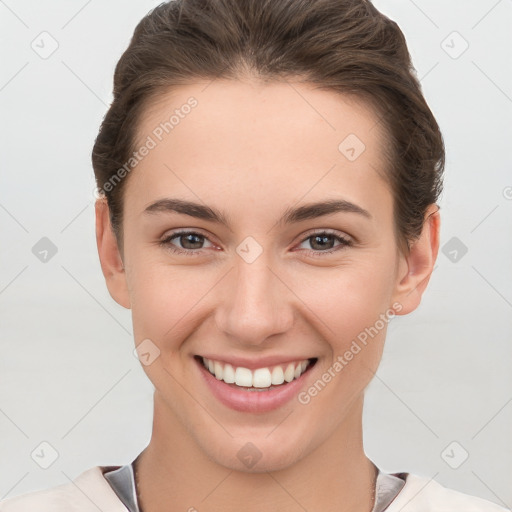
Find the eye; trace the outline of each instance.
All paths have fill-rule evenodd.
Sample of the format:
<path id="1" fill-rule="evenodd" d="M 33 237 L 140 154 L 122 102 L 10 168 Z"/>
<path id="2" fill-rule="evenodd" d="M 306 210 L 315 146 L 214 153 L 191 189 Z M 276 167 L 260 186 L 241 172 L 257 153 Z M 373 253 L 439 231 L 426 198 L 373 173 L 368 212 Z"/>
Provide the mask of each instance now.
<path id="1" fill-rule="evenodd" d="M 158 243 L 174 253 L 179 254 L 184 254 L 190 256 L 198 255 L 204 247 L 203 245 L 207 240 L 211 247 L 215 246 L 210 242 L 206 236 L 194 231 L 180 231 L 173 232 Z M 301 245 L 309 242 L 312 249 L 307 250 L 311 255 L 318 256 L 332 253 L 344 248 L 352 245 L 352 241 L 344 236 L 328 231 L 323 231 L 312 233 L 302 240 Z M 178 244 L 174 243 L 176 239 Z M 339 245 L 335 245 L 337 241 Z"/>
<path id="2" fill-rule="evenodd" d="M 301 245 L 308 242 L 313 249 L 308 251 L 311 255 L 318 256 L 326 254 L 330 254 L 346 247 L 352 245 L 352 241 L 344 236 L 328 231 L 323 231 L 319 232 L 313 233 L 301 241 Z M 339 242 L 337 246 L 333 244 Z"/>
<path id="3" fill-rule="evenodd" d="M 192 231 L 181 231 L 177 232 L 174 232 L 159 242 L 159 245 L 166 247 L 173 252 L 179 254 L 184 254 L 192 256 L 198 254 L 198 251 L 203 248 L 204 241 L 208 240 L 205 235 Z M 178 240 L 179 246 L 173 243 L 174 238 Z"/>

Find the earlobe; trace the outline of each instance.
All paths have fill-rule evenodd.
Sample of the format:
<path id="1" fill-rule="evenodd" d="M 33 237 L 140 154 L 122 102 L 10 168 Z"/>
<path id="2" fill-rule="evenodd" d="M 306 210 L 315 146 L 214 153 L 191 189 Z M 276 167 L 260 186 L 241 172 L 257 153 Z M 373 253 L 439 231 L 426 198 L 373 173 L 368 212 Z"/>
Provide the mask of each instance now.
<path id="1" fill-rule="evenodd" d="M 429 206 L 425 215 L 422 232 L 419 238 L 413 243 L 407 256 L 403 255 L 399 272 L 397 276 L 397 283 L 393 300 L 401 305 L 400 310 L 396 309 L 396 313 L 402 315 L 407 314 L 415 310 L 420 304 L 422 295 L 426 288 L 430 279 L 438 253 L 439 248 L 440 228 L 440 221 L 439 208 L 435 203 Z"/>
<path id="2" fill-rule="evenodd" d="M 119 249 L 118 244 L 110 223 L 109 210 L 106 198 L 103 197 L 96 200 L 95 206 L 96 222 L 96 238 L 99 257 L 102 270 L 110 295 L 120 305 L 128 309 L 131 307 L 125 269 Z"/>

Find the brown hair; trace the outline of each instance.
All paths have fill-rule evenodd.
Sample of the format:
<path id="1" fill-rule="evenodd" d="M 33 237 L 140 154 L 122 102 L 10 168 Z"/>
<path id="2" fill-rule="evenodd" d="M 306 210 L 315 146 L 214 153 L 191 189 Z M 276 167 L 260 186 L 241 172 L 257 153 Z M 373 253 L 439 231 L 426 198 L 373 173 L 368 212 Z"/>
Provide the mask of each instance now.
<path id="1" fill-rule="evenodd" d="M 175 85 L 190 83 L 198 79 L 237 79 L 248 74 L 263 81 L 297 78 L 326 90 L 352 95 L 369 103 L 382 121 L 387 142 L 382 149 L 389 163 L 385 173 L 393 194 L 395 231 L 401 249 L 407 251 L 411 242 L 421 234 L 425 212 L 430 204 L 436 203 L 441 192 L 445 158 L 444 142 L 438 125 L 423 96 L 403 34 L 397 24 L 378 11 L 368 0 L 171 0 L 156 7 L 138 23 L 130 43 L 115 67 L 112 103 L 104 118 L 92 151 L 92 160 L 98 188 L 107 198 L 113 230 L 122 248 L 122 225 L 124 177 L 129 171 L 126 166 L 135 149 L 138 123 L 146 106 Z"/>

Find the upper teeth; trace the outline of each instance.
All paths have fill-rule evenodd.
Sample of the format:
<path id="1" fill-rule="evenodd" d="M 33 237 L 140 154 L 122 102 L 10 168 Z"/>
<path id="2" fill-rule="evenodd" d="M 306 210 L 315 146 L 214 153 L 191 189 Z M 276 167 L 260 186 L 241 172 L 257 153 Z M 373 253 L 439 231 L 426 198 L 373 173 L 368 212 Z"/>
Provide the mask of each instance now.
<path id="1" fill-rule="evenodd" d="M 237 386 L 263 388 L 267 388 L 273 385 L 279 385 L 284 383 L 284 381 L 289 382 L 299 377 L 306 369 L 309 364 L 309 360 L 305 360 L 281 366 L 268 367 L 252 370 L 242 367 L 236 367 L 236 369 L 230 364 L 212 360 L 202 357 L 203 364 L 218 380 L 222 380 L 228 384 L 235 383 Z"/>

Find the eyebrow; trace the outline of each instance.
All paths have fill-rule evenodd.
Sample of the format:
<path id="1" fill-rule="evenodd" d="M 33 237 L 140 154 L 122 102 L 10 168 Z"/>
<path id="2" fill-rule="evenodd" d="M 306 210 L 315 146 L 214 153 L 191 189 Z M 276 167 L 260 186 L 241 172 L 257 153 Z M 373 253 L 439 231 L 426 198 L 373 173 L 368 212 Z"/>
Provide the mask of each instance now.
<path id="1" fill-rule="evenodd" d="M 294 208 L 287 208 L 282 216 L 277 223 L 278 225 L 290 224 L 299 222 L 341 212 L 348 213 L 355 213 L 372 220 L 372 216 L 368 211 L 353 203 L 342 199 L 333 199 L 331 200 L 307 204 Z M 154 202 L 145 208 L 144 214 L 151 214 L 165 212 L 172 212 L 187 215 L 196 218 L 221 224 L 229 227 L 230 223 L 229 216 L 223 212 L 216 209 L 201 204 L 186 200 L 171 198 L 164 198 Z"/>

